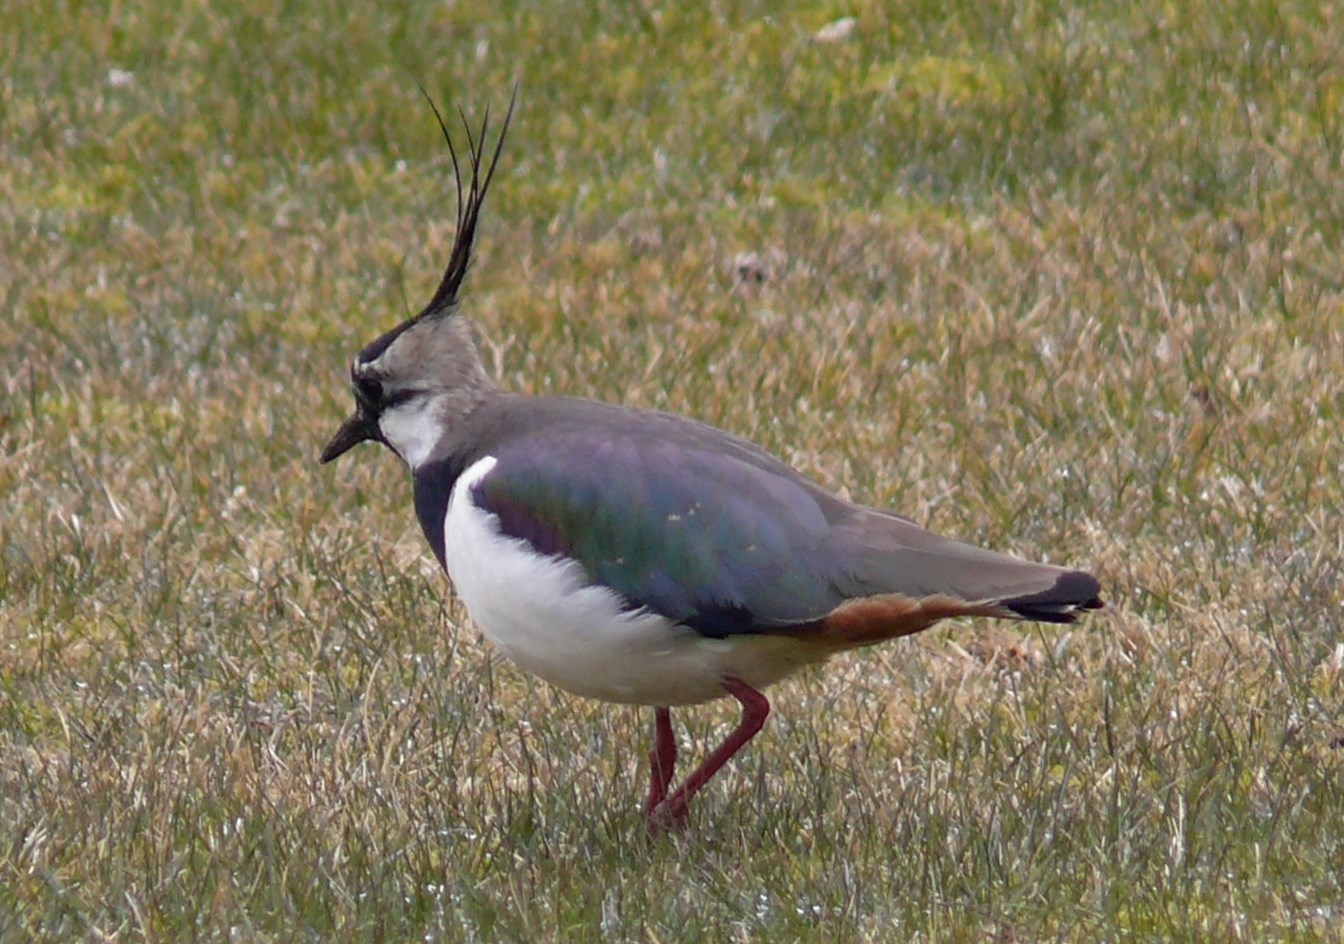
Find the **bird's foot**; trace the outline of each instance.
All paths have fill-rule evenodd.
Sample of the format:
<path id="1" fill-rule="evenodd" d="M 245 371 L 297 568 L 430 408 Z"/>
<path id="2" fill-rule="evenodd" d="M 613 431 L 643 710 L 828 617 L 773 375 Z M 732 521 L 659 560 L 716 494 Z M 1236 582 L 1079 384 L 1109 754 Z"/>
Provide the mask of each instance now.
<path id="1" fill-rule="evenodd" d="M 650 837 L 656 839 L 669 834 L 682 832 L 686 827 L 688 816 L 688 805 L 683 798 L 674 795 L 646 811 L 646 825 Z"/>

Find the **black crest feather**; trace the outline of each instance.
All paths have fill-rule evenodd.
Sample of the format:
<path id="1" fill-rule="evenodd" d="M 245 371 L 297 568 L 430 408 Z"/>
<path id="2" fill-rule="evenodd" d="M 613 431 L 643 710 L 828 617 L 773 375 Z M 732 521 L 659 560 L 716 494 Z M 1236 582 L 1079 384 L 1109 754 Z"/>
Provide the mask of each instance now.
<path id="1" fill-rule="evenodd" d="M 467 137 L 468 147 L 466 166 L 469 175 L 465 189 L 463 183 L 463 166 L 444 117 L 428 93 L 421 89 L 435 116 L 448 147 L 453 167 L 457 198 L 456 234 L 451 254 L 439 285 L 430 301 L 415 319 L 440 317 L 451 312 L 458 299 L 458 292 L 468 270 L 481 208 L 498 165 L 517 99 L 517 88 L 515 84 L 503 122 L 487 162 L 486 157 L 491 115 L 487 105 L 478 133 L 473 131 L 464 111 L 459 107 L 458 114 Z"/>

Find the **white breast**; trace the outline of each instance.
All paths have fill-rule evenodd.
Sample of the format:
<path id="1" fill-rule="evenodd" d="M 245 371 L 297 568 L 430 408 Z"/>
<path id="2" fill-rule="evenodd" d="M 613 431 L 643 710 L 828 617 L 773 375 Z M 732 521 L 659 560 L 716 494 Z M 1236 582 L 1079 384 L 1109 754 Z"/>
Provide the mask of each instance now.
<path id="1" fill-rule="evenodd" d="M 537 554 L 526 542 L 501 534 L 497 517 L 475 505 L 470 489 L 488 475 L 498 462 L 487 456 L 470 466 L 454 485 L 445 519 L 445 562 L 455 590 L 484 635 L 523 668 L 564 689 L 580 695 L 624 703 L 670 706 L 696 703 L 725 695 L 720 680 L 731 675 L 759 689 L 818 658 L 818 654 L 796 640 L 779 636 L 740 636 L 712 640 L 647 610 L 628 610 L 614 591 L 591 583 L 578 563 Z"/>

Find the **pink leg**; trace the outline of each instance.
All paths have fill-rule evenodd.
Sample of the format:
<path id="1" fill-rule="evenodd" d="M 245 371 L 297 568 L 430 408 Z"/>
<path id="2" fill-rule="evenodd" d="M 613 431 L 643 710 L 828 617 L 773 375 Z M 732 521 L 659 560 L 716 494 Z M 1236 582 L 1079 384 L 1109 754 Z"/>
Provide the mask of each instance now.
<path id="1" fill-rule="evenodd" d="M 647 817 L 666 798 L 674 773 L 677 757 L 677 746 L 670 718 L 670 710 L 665 707 L 658 707 L 655 716 L 655 746 L 649 753 L 650 769 L 650 790 L 644 811 Z"/>
<path id="2" fill-rule="evenodd" d="M 729 736 L 670 796 L 647 813 L 650 832 L 656 833 L 667 827 L 683 825 L 686 816 L 690 799 L 744 746 L 760 731 L 770 711 L 770 705 L 765 696 L 739 679 L 727 678 L 722 682 L 724 689 L 741 703 L 743 710 L 742 719 L 738 726 Z"/>

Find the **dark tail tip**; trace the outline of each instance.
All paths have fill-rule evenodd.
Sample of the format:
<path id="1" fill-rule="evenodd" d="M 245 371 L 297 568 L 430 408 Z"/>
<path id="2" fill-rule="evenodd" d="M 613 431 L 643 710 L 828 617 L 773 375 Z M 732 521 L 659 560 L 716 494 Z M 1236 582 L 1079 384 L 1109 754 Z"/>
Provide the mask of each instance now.
<path id="1" fill-rule="evenodd" d="M 1074 623 L 1078 617 L 1078 611 L 1103 608 L 1104 604 L 1100 597 L 1100 584 L 1093 575 L 1080 571 L 1069 571 L 1060 575 L 1053 586 L 1045 590 L 1032 594 L 999 601 L 1001 605 L 1026 620 L 1056 623 Z"/>

